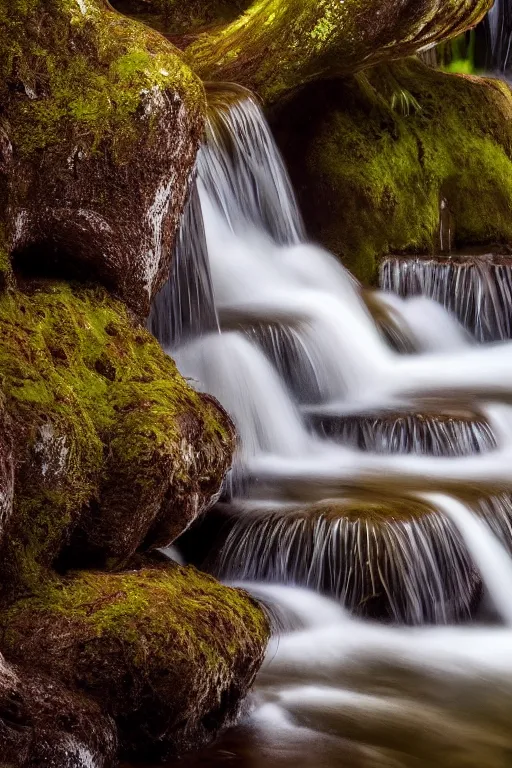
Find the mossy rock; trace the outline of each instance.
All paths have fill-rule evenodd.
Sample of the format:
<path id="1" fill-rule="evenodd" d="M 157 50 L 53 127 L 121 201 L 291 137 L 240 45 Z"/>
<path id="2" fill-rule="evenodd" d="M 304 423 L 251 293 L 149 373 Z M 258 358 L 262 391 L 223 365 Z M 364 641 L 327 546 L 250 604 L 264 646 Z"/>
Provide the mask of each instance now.
<path id="1" fill-rule="evenodd" d="M 241 703 L 261 663 L 269 635 L 268 622 L 261 608 L 247 594 L 221 585 L 213 579 L 192 569 L 169 565 L 116 574 L 78 572 L 65 579 L 47 583 L 34 596 L 17 602 L 1 616 L 1 645 L 9 659 L 19 659 L 39 670 L 48 672 L 66 686 L 86 690 L 117 723 L 122 752 L 126 757 L 161 760 L 206 743 L 238 715 Z"/>
<path id="2" fill-rule="evenodd" d="M 150 334 L 137 323 L 123 304 L 111 298 L 104 289 L 45 282 L 0 295 L 0 383 L 13 444 L 15 473 L 13 511 L 2 519 L 5 536 L 1 561 L 6 583 L 38 581 L 41 569 L 51 565 L 66 545 L 73 562 L 125 560 L 137 549 L 163 545 L 173 540 L 214 499 L 232 459 L 233 426 L 217 402 L 192 390 Z"/>
<path id="3" fill-rule="evenodd" d="M 250 6 L 250 0 L 188 0 L 184 2 L 177 0 L 111 0 L 111 5 L 121 12 L 146 23 L 175 40 L 180 44 L 208 28 L 232 22 Z"/>
<path id="4" fill-rule="evenodd" d="M 327 77 L 348 75 L 379 63 L 408 56 L 438 41 L 452 38 L 478 23 L 491 8 L 494 0 L 351 0 L 255 0 L 246 12 L 229 24 L 201 35 L 186 49 L 187 59 L 203 79 L 239 83 L 258 93 L 265 102 L 272 103 L 305 84 Z"/>
<path id="5" fill-rule="evenodd" d="M 105 0 L 0 0 L 0 256 L 21 260 L 31 274 L 68 276 L 84 273 L 95 278 L 124 299 L 141 317 L 148 314 L 151 297 L 167 278 L 171 251 L 204 123 L 204 94 L 202 86 L 173 46 L 158 33 L 115 12 Z"/>
<path id="6" fill-rule="evenodd" d="M 344 264 L 366 283 L 375 282 L 379 259 L 390 253 L 431 253 L 439 250 L 440 204 L 444 198 L 451 220 L 455 247 L 480 244 L 507 248 L 512 242 L 512 92 L 505 82 L 475 77 L 447 74 L 431 69 L 415 58 L 389 65 L 383 65 L 351 79 L 327 81 L 306 89 L 274 115 L 274 130 L 292 176 L 309 234 L 343 259 Z"/>

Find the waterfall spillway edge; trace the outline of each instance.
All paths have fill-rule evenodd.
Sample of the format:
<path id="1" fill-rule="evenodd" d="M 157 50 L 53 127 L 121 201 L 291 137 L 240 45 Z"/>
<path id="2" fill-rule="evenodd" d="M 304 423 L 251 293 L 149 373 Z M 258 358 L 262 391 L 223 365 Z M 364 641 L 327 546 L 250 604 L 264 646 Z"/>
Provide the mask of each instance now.
<path id="1" fill-rule="evenodd" d="M 402 736 L 418 738 L 422 715 L 439 728 L 446 714 L 446 731 L 426 752 L 439 765 L 483 765 L 464 761 L 473 744 L 477 755 L 489 754 L 498 766 L 504 728 L 494 709 L 484 716 L 492 723 L 491 736 L 476 729 L 470 745 L 450 763 L 440 752 L 452 750 L 476 712 L 443 703 L 429 682 L 449 663 L 458 668 L 467 662 L 467 673 L 449 677 L 456 698 L 472 688 L 485 692 L 499 676 L 504 646 L 512 646 L 508 630 L 451 627 L 414 630 L 368 625 L 353 616 L 362 615 L 410 625 L 448 625 L 473 618 L 484 588 L 507 625 L 512 619 L 510 550 L 512 543 L 512 344 L 504 305 L 510 305 L 511 275 L 500 262 L 489 262 L 485 270 L 455 270 L 449 261 L 437 271 L 417 259 L 413 266 L 390 259 L 382 265 L 381 291 L 368 296 L 333 256 L 307 241 L 290 183 L 259 106 L 249 93 L 216 85 L 212 94 L 207 138 L 199 156 L 170 281 L 153 306 L 151 327 L 193 385 L 217 397 L 233 418 L 241 439 L 221 503 L 210 514 L 211 546 L 203 565 L 222 579 L 248 583 L 288 628 L 257 681 L 258 704 L 249 728 L 263 728 L 270 752 L 274 738 L 298 746 L 308 733 L 325 758 L 347 738 L 369 746 L 363 765 L 415 765 L 425 739 L 394 763 L 394 741 L 377 722 L 393 725 Z M 314 590 L 322 626 L 294 626 L 302 598 L 301 586 Z M 411 717 L 412 681 L 425 696 L 424 708 Z M 440 292 L 455 281 L 465 303 L 453 304 Z M 368 681 L 376 668 L 390 684 L 387 692 Z M 512 671 L 509 660 L 502 665 L 512 698 Z M 354 730 L 354 717 L 362 710 L 368 726 Z M 487 649 L 497 654 L 494 661 L 486 659 Z"/>

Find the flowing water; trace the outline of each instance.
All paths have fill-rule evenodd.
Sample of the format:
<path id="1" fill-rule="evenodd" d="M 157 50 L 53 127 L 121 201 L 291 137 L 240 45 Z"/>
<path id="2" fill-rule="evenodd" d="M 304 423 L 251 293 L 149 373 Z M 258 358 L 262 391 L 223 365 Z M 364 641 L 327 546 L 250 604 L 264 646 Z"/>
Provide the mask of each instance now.
<path id="1" fill-rule="evenodd" d="M 503 73 L 507 72 L 512 67 L 512 5 L 511 0 L 496 0 L 493 7 L 486 18 L 486 22 L 489 32 L 490 41 L 489 52 L 489 61 L 488 63 L 491 68 Z"/>
<path id="2" fill-rule="evenodd" d="M 507 264 L 497 259 L 467 262 L 389 259 L 382 265 L 382 291 L 367 294 L 331 254 L 307 242 L 288 177 L 258 105 L 249 92 L 218 85 L 212 89 L 208 135 L 199 157 L 170 280 L 154 304 L 150 326 L 193 385 L 216 396 L 234 419 L 241 438 L 221 502 L 208 516 L 209 533 L 195 532 L 210 544 L 203 566 L 225 580 L 246 585 L 267 607 L 276 631 L 243 721 L 212 748 L 184 765 L 279 766 L 512 766 L 512 739 L 508 718 L 512 703 L 512 353 L 510 317 L 512 282 Z"/>

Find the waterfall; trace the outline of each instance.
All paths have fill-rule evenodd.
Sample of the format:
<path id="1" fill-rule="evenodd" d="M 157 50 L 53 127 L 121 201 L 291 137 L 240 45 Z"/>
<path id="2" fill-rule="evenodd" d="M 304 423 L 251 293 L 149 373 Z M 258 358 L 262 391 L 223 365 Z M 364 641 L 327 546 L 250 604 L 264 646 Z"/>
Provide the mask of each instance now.
<path id="1" fill-rule="evenodd" d="M 463 456 L 490 451 L 496 447 L 496 441 L 490 426 L 478 416 L 470 414 L 441 415 L 425 413 L 420 415 L 408 414 L 381 416 L 312 417 L 313 422 L 322 433 L 340 443 L 365 451 L 382 454 L 404 454 L 409 453 L 436 456 Z"/>
<path id="2" fill-rule="evenodd" d="M 457 318 L 461 325 L 480 342 L 507 340 L 512 338 L 512 318 L 510 312 L 512 301 L 512 260 L 502 257 L 469 257 L 461 260 L 402 257 L 390 257 L 383 260 L 380 269 L 380 285 L 382 290 L 392 292 L 404 298 L 424 296 L 437 301 Z M 416 333 L 419 327 L 415 323 Z"/>
<path id="3" fill-rule="evenodd" d="M 486 525 L 474 515 L 459 501 L 452 498 L 434 495 L 427 497 L 455 524 L 462 534 L 474 561 L 482 574 L 486 586 L 494 603 L 499 610 L 503 619 L 509 627 L 512 626 L 512 574 L 512 561 L 509 555 L 494 537 L 490 535 Z"/>
<path id="4" fill-rule="evenodd" d="M 208 89 L 210 103 L 207 136 L 199 156 L 170 278 L 154 307 L 151 327 L 195 387 L 214 394 L 234 418 L 240 437 L 233 469 L 224 491 L 224 506 L 212 513 L 224 532 L 208 557 L 209 567 L 221 576 L 310 586 L 339 600 L 352 611 L 412 624 L 443 623 L 470 617 L 480 590 L 471 548 L 436 503 L 418 502 L 417 494 L 446 493 L 467 501 L 512 551 L 512 343 L 493 345 L 478 343 L 510 337 L 510 272 L 506 260 L 492 259 L 460 263 L 388 259 L 381 269 L 383 292 L 366 293 L 332 255 L 306 241 L 291 185 L 259 106 L 248 92 L 219 84 Z"/>
<path id="5" fill-rule="evenodd" d="M 401 623 L 416 624 L 429 623 L 442 624 L 469 617 L 478 595 L 478 583 L 472 561 L 461 546 L 461 538 L 451 524 L 434 510 L 411 499 L 383 499 L 378 503 L 362 500 L 333 501 L 302 508 L 286 506 L 273 510 L 253 507 L 232 510 L 232 520 L 220 518 L 219 525 L 226 534 L 217 554 L 210 563 L 210 568 L 219 578 L 298 585 L 335 597 L 354 614 L 361 613 Z"/>
<path id="6" fill-rule="evenodd" d="M 215 305 L 200 202 L 196 183 L 194 181 L 183 215 L 172 264 L 172 269 L 170 277 L 152 305 L 148 326 L 150 331 L 157 337 L 162 345 L 169 347 L 177 346 L 182 342 L 201 334 L 218 329 L 218 320 Z"/>
<path id="7" fill-rule="evenodd" d="M 512 4 L 510 0 L 495 0 L 493 8 L 489 12 L 486 21 L 488 27 L 490 39 L 490 52 L 491 68 L 501 72 L 506 72 L 512 63 Z"/>

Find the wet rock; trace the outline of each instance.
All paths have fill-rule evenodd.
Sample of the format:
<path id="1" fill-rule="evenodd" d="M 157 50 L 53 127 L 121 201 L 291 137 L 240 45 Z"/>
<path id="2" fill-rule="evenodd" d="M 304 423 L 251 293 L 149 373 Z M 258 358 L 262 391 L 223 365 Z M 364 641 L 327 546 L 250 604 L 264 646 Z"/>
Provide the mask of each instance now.
<path id="1" fill-rule="evenodd" d="M 115 720 L 118 727 L 122 754 L 149 761 L 164 759 L 206 743 L 238 715 L 241 703 L 261 663 L 268 638 L 268 623 L 260 607 L 245 593 L 225 587 L 206 575 L 168 563 L 129 572 L 112 574 L 81 572 L 64 579 L 45 583 L 34 597 L 20 600 L 2 614 L 1 644 L 9 655 L 53 676 L 66 686 L 87 691 Z"/>
<path id="2" fill-rule="evenodd" d="M 66 546 L 70 563 L 123 561 L 139 548 L 169 544 L 213 500 L 230 465 L 233 445 L 233 425 L 216 401 L 192 391 L 151 335 L 135 322 L 123 304 L 113 299 L 102 289 L 48 282 L 0 295 L 0 350 L 1 386 L 5 399 L 5 415 L 11 430 L 4 433 L 5 451 L 0 467 L 6 480 L 4 526 L 7 533 L 2 551 L 3 588 L 20 583 L 38 583 L 42 570 L 51 565 Z M 12 485 L 9 449 L 11 434 L 15 461 L 14 512 L 9 516 Z"/>
<path id="3" fill-rule="evenodd" d="M 431 69 L 414 58 L 388 65 L 383 65 L 346 80 L 333 80 L 306 88 L 274 114 L 273 127 L 288 166 L 309 234 L 343 259 L 344 264 L 364 282 L 375 282 L 379 259 L 389 253 L 439 253 L 440 201 L 446 199 L 454 223 L 455 247 L 492 244 L 498 253 L 512 244 L 511 201 L 512 94 L 509 85 L 501 81 L 445 73 Z"/>
<path id="4" fill-rule="evenodd" d="M 85 765 L 93 765 L 98 768 L 114 768 L 117 764 L 117 734 L 113 720 L 102 712 L 96 703 L 81 694 L 71 692 L 50 678 L 21 667 L 10 666 L 0 657 L 0 740 L 2 765 L 14 768 L 81 768 Z"/>
<path id="5" fill-rule="evenodd" d="M 257 92 L 267 103 L 274 102 L 288 93 L 312 81 L 327 77 L 348 75 L 381 62 L 409 56 L 439 40 L 453 37 L 477 23 L 492 6 L 492 0 L 369 0 L 322 0 L 260 0 L 253 3 L 246 12 L 230 24 L 200 36 L 187 50 L 187 58 L 202 78 L 239 83 Z"/>
<path id="6" fill-rule="evenodd" d="M 7 411 L 4 398 L 0 396 L 0 512 L 0 546 L 10 525 L 13 511 L 14 487 L 14 459 L 13 442 L 12 423 Z"/>
<path id="7" fill-rule="evenodd" d="M 188 182 L 203 127 L 203 89 L 176 49 L 157 33 L 115 12 L 105 0 L 77 0 L 49 5 L 41 0 L 17 5 L 0 0 L 0 48 L 4 54 L 0 66 L 0 99 L 3 105 L 0 126 L 0 172 L 3 176 L 0 200 L 0 253 L 7 254 L 29 275 L 85 276 L 103 283 L 122 298 L 141 316 L 148 315 L 150 300 L 167 276 L 172 245 L 188 188 Z"/>

